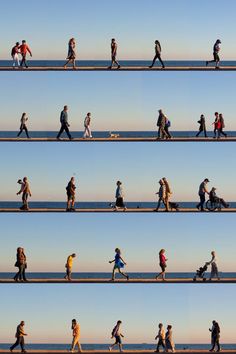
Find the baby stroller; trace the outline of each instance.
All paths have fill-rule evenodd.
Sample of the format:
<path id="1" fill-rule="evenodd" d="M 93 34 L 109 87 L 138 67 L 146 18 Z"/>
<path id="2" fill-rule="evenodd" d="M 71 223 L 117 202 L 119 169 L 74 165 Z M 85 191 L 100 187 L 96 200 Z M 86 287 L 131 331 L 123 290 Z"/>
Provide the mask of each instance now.
<path id="1" fill-rule="evenodd" d="M 194 282 L 195 280 L 196 282 L 197 278 L 203 279 L 201 280 L 206 281 L 205 272 L 207 271 L 209 263 L 208 265 L 208 263 L 204 263 L 206 264 L 202 267 L 200 267 L 197 271 L 196 269 L 196 273 L 193 279 Z"/>

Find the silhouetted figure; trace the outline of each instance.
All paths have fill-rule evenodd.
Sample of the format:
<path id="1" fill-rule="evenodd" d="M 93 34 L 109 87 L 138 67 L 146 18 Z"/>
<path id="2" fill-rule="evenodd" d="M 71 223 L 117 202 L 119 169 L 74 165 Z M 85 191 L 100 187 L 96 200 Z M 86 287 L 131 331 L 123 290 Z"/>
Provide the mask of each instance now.
<path id="1" fill-rule="evenodd" d="M 16 347 L 19 345 L 20 345 L 22 354 L 23 353 L 26 353 L 24 340 L 24 336 L 28 336 L 27 335 L 24 331 L 25 322 L 23 321 L 21 321 L 19 325 L 17 327 L 15 336 L 16 338 L 16 342 L 10 348 L 11 353 L 14 349 Z"/>
<path id="2" fill-rule="evenodd" d="M 200 116 L 200 120 L 198 121 L 199 125 L 199 131 L 196 135 L 197 138 L 203 131 L 206 139 L 207 136 L 206 127 L 205 119 L 205 116 L 203 114 Z"/>
<path id="3" fill-rule="evenodd" d="M 163 69 L 165 68 L 164 62 L 162 61 L 161 56 L 161 52 L 162 50 L 160 42 L 157 39 L 155 42 L 155 54 L 152 64 L 148 67 L 151 68 L 154 66 L 154 65 L 157 59 L 159 60 L 161 64 Z"/>
<path id="4" fill-rule="evenodd" d="M 19 208 L 22 210 L 29 210 L 28 199 L 29 195 L 30 197 L 32 196 L 29 183 L 27 177 L 25 177 L 24 176 L 23 181 L 19 179 L 17 183 L 21 185 L 21 188 L 19 192 L 17 192 L 17 196 L 18 195 L 22 194 L 22 201 L 23 203 L 21 207 Z"/>
<path id="5" fill-rule="evenodd" d="M 215 346 L 217 346 L 217 352 L 220 352 L 221 349 L 219 341 L 220 339 L 220 328 L 219 324 L 215 321 L 212 321 L 212 328 L 208 330 L 211 332 L 211 340 L 212 348 L 210 349 L 210 353 L 211 352 L 215 351 Z"/>
<path id="6" fill-rule="evenodd" d="M 64 278 L 65 279 L 69 281 L 73 280 L 72 279 L 71 275 L 72 273 L 73 260 L 76 256 L 76 254 L 74 253 L 70 255 L 69 255 L 66 262 L 65 266 L 66 270 L 66 274 Z"/>
<path id="7" fill-rule="evenodd" d="M 167 326 L 167 331 L 165 335 L 165 341 L 166 351 L 167 353 L 170 349 L 173 354 L 175 351 L 175 347 L 173 339 L 172 326 L 170 325 Z"/>
<path id="8" fill-rule="evenodd" d="M 114 281 L 115 279 L 115 274 L 116 270 L 128 280 L 129 280 L 129 276 L 120 270 L 124 268 L 124 265 L 126 265 L 126 263 L 121 256 L 121 252 L 119 248 L 116 248 L 115 251 L 115 256 L 114 260 L 108 262 L 111 264 L 114 263 L 114 265 L 112 273 L 112 279 L 110 280 Z"/>
<path id="9" fill-rule="evenodd" d="M 204 179 L 204 181 L 200 184 L 198 193 L 200 200 L 200 201 L 196 206 L 197 209 L 200 209 L 200 211 L 205 211 L 204 207 L 205 201 L 205 194 L 208 194 L 209 196 L 209 193 L 206 186 L 208 185 L 206 184 L 210 182 L 209 181 L 206 177 L 206 179 Z"/>
<path id="10" fill-rule="evenodd" d="M 116 325 L 113 329 L 111 335 L 112 340 L 114 337 L 115 339 L 115 343 L 109 347 L 109 351 L 112 351 L 113 347 L 116 347 L 114 346 L 118 345 L 119 349 L 120 352 L 124 351 L 122 349 L 122 343 L 121 336 L 123 339 L 124 335 L 120 332 L 120 326 L 121 328 L 122 321 L 118 320 Z"/>
<path id="11" fill-rule="evenodd" d="M 27 114 L 25 113 L 23 113 L 20 121 L 20 130 L 17 136 L 18 137 L 20 136 L 23 131 L 25 131 L 26 135 L 28 139 L 30 138 L 28 132 L 27 126 L 26 124 L 28 120 Z"/>
<path id="12" fill-rule="evenodd" d="M 14 277 L 14 279 L 16 282 L 21 281 L 27 281 L 25 274 L 25 271 L 27 267 L 26 256 L 22 247 L 18 247 L 17 249 L 16 260 L 15 267 L 18 267 L 18 271 Z"/>
<path id="13" fill-rule="evenodd" d="M 115 39 L 113 38 L 111 41 L 111 65 L 107 68 L 112 69 L 113 65 L 115 64 L 117 67 L 117 69 L 120 69 L 121 66 L 120 65 L 116 58 L 117 56 L 117 49 L 118 47 Z"/>
<path id="14" fill-rule="evenodd" d="M 163 349 L 164 352 L 166 348 L 165 343 L 165 332 L 164 327 L 162 323 L 159 323 L 158 328 L 159 326 L 159 330 L 157 336 L 155 338 L 156 341 L 158 339 L 157 347 L 155 352 L 159 352 L 160 351 L 160 347 L 164 348 Z"/>
<path id="15" fill-rule="evenodd" d="M 71 63 L 73 64 L 73 69 L 76 70 L 76 66 L 75 62 L 76 58 L 76 51 L 75 53 L 76 43 L 75 38 L 71 38 L 69 41 L 68 46 L 68 52 L 67 59 L 68 59 L 66 63 L 64 65 L 64 69 L 66 69 L 68 64 Z"/>
<path id="16" fill-rule="evenodd" d="M 224 137 L 227 137 L 227 134 L 222 130 L 225 128 L 225 124 L 223 114 L 219 114 L 220 127 L 219 130 L 219 136 L 222 135 L 224 135 Z"/>
<path id="17" fill-rule="evenodd" d="M 60 118 L 61 128 L 57 136 L 57 139 L 60 139 L 61 134 L 65 131 L 70 140 L 72 139 L 72 137 L 69 131 L 69 128 L 70 124 L 68 122 L 68 106 L 66 105 L 61 113 Z"/>
<path id="18" fill-rule="evenodd" d="M 214 59 L 210 61 L 206 61 L 206 66 L 211 63 L 215 63 L 216 64 L 215 69 L 219 69 L 220 57 L 219 58 L 220 46 L 221 42 L 218 38 L 213 47 L 213 57 Z"/>
<path id="19" fill-rule="evenodd" d="M 73 177 L 72 176 L 66 188 L 67 198 L 67 207 L 66 212 L 75 211 L 75 206 L 74 208 L 75 202 L 75 192 L 76 188 L 75 183 L 75 178 Z"/>
<path id="20" fill-rule="evenodd" d="M 14 47 L 13 47 L 11 51 L 11 55 L 13 62 L 13 67 L 14 69 L 17 65 L 18 69 L 20 65 L 19 55 L 20 51 L 20 43 L 18 42 L 17 41 Z"/>
<path id="21" fill-rule="evenodd" d="M 72 336 L 73 338 L 71 347 L 70 352 L 74 352 L 74 350 L 77 344 L 78 349 L 78 352 L 82 352 L 82 350 L 80 342 L 80 327 L 79 323 L 77 323 L 76 319 L 73 319 L 72 322 L 72 327 L 71 325 L 72 332 Z"/>

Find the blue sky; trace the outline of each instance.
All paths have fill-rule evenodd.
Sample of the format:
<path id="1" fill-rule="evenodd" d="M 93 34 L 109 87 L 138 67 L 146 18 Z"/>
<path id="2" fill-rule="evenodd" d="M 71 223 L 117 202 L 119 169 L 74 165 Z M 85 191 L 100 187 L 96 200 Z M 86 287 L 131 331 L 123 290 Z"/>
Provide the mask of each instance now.
<path id="1" fill-rule="evenodd" d="M 110 335 L 115 323 L 120 318 L 123 322 L 122 331 L 125 336 L 124 343 L 155 343 L 154 338 L 157 333 L 157 327 L 159 322 L 173 325 L 174 340 L 178 343 L 207 343 L 210 347 L 210 333 L 208 329 L 211 325 L 212 320 L 218 320 L 221 326 L 221 343 L 235 343 L 235 301 L 236 289 L 235 285 L 224 286 L 216 285 L 170 285 L 166 286 L 146 285 L 121 286 L 113 285 L 82 285 L 78 285 L 14 286 L 14 292 L 12 286 L 7 285 L 1 288 L 1 301 L 0 305 L 1 317 L 4 324 L 1 329 L 1 342 L 14 342 L 15 326 L 24 319 L 26 323 L 25 329 L 29 335 L 26 339 L 28 342 L 71 343 L 71 332 L 70 327 L 72 318 L 77 318 L 81 324 L 81 343 L 111 343 Z M 24 306 L 19 306 L 17 299 L 24 301 Z"/>
<path id="2" fill-rule="evenodd" d="M 235 100 L 234 93 L 236 89 L 236 74 L 232 72 L 210 73 L 200 73 L 196 72 L 186 73 L 175 72 L 155 73 L 121 72 L 103 73 L 96 72 L 92 73 L 39 73 L 1 73 L 0 74 L 0 88 L 3 92 L 0 98 L 1 114 L 0 130 L 18 130 L 22 112 L 27 112 L 29 117 L 28 126 L 29 130 L 59 130 L 59 118 L 60 112 L 66 103 L 69 107 L 69 119 L 72 131 L 83 130 L 83 124 L 86 113 L 92 112 L 92 119 L 91 126 L 92 130 L 110 131 L 115 130 L 134 130 L 155 131 L 158 112 L 161 107 L 172 123 L 171 130 L 198 130 L 199 126 L 197 122 L 201 114 L 205 114 L 207 130 L 213 131 L 214 112 L 218 111 L 224 114 L 226 130 L 236 130 L 235 113 Z"/>
<path id="3" fill-rule="evenodd" d="M 72 0 L 69 5 L 62 0 L 55 0 L 35 2 L 26 0 L 23 13 L 24 21 L 19 22 L 19 18 L 22 14 L 21 2 L 15 1 L 5 2 L 2 11 L 2 18 L 0 26 L 1 32 L 5 34 L 1 42 L 1 59 L 9 58 L 11 46 L 18 40 L 27 39 L 33 51 L 34 59 L 54 59 L 65 58 L 67 50 L 67 43 L 69 38 L 74 37 L 78 40 L 78 58 L 85 59 L 107 59 L 110 54 L 110 38 L 115 37 L 119 44 L 119 57 L 123 59 L 150 59 L 153 55 L 153 41 L 158 38 L 163 43 L 163 57 L 167 59 L 196 59 L 207 58 L 212 55 L 213 42 L 219 37 L 222 41 L 222 57 L 229 59 L 235 58 L 234 34 L 232 28 L 234 28 L 236 4 L 234 0 L 226 0 L 223 7 L 221 0 L 201 0 L 195 2 L 188 0 L 171 1 L 149 0 L 120 0 L 119 5 L 112 9 L 108 0 Z"/>
<path id="4" fill-rule="evenodd" d="M 7 152 L 1 155 L 1 164 L 4 168 L 1 173 L 0 180 L 1 185 L 0 200 L 21 200 L 16 194 L 19 188 L 16 182 L 20 178 L 28 176 L 31 185 L 32 195 L 31 200 L 62 201 L 66 199 L 66 186 L 71 176 L 75 175 L 77 187 L 77 201 L 106 201 L 110 202 L 114 200 L 117 179 L 122 181 L 126 201 L 157 201 L 156 193 L 159 189 L 158 180 L 164 176 L 169 179 L 173 191 L 172 200 L 183 201 L 198 201 L 198 188 L 203 179 L 207 177 L 211 182 L 208 187 L 216 187 L 219 195 L 230 201 L 236 201 L 236 193 L 234 187 L 234 182 L 236 178 L 236 170 L 233 163 L 235 143 L 224 144 L 186 143 L 163 144 L 143 143 L 91 143 L 87 144 L 79 143 L 25 143 L 1 143 L 2 149 Z"/>
<path id="5" fill-rule="evenodd" d="M 193 272 L 211 258 L 210 253 L 214 249 L 217 254 L 219 271 L 236 271 L 235 251 L 236 243 L 234 235 L 235 225 L 234 216 L 213 214 L 209 215 L 187 215 L 179 214 L 171 215 L 171 223 L 169 216 L 165 214 L 156 215 L 114 214 L 108 216 L 104 214 L 76 215 L 42 214 L 24 215 L 14 214 L 0 215 L 2 237 L 0 256 L 0 272 L 15 272 L 15 260 L 16 248 L 20 246 L 25 248 L 28 264 L 28 271 L 36 272 L 65 272 L 64 266 L 67 256 L 73 252 L 77 253 L 77 257 L 74 261 L 74 272 L 111 272 L 112 266 L 107 262 L 114 258 L 114 248 L 119 247 L 122 251 L 122 255 L 127 263 L 126 272 L 159 272 L 158 252 L 162 248 L 166 249 L 166 255 L 168 259 L 168 272 Z"/>

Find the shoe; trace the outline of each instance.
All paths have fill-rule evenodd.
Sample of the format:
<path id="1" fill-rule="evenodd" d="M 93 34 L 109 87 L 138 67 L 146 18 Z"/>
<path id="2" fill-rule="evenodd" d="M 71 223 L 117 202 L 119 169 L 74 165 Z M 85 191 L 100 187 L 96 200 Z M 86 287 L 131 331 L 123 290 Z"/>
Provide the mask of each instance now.
<path id="1" fill-rule="evenodd" d="M 75 208 L 71 208 L 70 210 L 71 212 L 75 212 L 77 210 Z"/>
<path id="2" fill-rule="evenodd" d="M 206 62 L 206 66 L 208 66 L 209 62 L 207 60 Z"/>
<path id="3" fill-rule="evenodd" d="M 217 66 L 217 67 L 214 68 L 217 70 L 219 70 L 221 68 Z"/>
<path id="4" fill-rule="evenodd" d="M 111 70 L 112 68 L 112 66 L 109 66 L 108 69 Z"/>
<path id="5" fill-rule="evenodd" d="M 112 348 L 110 346 L 109 348 L 109 352 L 111 352 Z"/>
<path id="6" fill-rule="evenodd" d="M 12 348 L 8 349 L 11 351 L 9 352 L 13 352 L 13 349 Z"/>
<path id="7" fill-rule="evenodd" d="M 162 66 L 162 69 L 165 69 L 165 66 Z"/>
<path id="8" fill-rule="evenodd" d="M 156 212 L 158 212 L 159 209 L 157 208 L 153 210 Z"/>
<path id="9" fill-rule="evenodd" d="M 150 70 L 153 66 L 151 66 L 153 65 L 149 66 Z"/>
<path id="10" fill-rule="evenodd" d="M 199 205 L 196 205 L 196 207 L 199 211 Z"/>
<path id="11" fill-rule="evenodd" d="M 127 281 L 129 281 L 129 276 L 127 276 Z"/>
<path id="12" fill-rule="evenodd" d="M 58 140 L 63 140 L 59 137 L 55 138 Z"/>
<path id="13" fill-rule="evenodd" d="M 121 67 L 122 66 L 118 65 L 117 69 L 120 69 Z"/>
<path id="14" fill-rule="evenodd" d="M 71 210 L 72 209 L 68 208 L 67 207 L 66 212 L 70 212 Z"/>

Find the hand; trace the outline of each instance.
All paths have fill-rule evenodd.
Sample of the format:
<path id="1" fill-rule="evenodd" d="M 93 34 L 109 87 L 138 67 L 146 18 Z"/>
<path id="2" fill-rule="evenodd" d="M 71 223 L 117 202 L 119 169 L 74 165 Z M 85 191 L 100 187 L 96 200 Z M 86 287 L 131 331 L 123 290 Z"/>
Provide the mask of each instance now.
<path id="1" fill-rule="evenodd" d="M 126 265 L 128 264 L 124 262 L 124 265 Z"/>
<path id="2" fill-rule="evenodd" d="M 110 265 L 112 262 L 113 261 L 109 261 Z"/>

